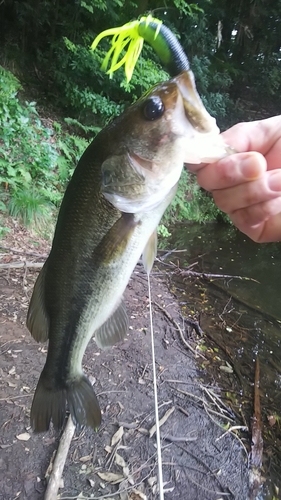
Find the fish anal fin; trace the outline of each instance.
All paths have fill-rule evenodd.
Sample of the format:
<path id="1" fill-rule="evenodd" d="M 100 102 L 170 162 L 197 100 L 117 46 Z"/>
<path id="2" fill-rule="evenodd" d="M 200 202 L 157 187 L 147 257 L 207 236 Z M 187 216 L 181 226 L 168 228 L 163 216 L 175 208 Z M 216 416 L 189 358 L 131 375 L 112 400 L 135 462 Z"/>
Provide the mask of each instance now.
<path id="1" fill-rule="evenodd" d="M 31 298 L 27 315 L 26 325 L 34 339 L 38 342 L 44 342 L 48 340 L 49 334 L 49 318 L 45 306 L 45 281 L 46 269 L 47 261 L 43 267 L 36 281 Z"/>
<path id="2" fill-rule="evenodd" d="M 118 342 L 123 340 L 128 330 L 129 323 L 124 302 L 123 303 L 123 299 L 120 304 L 117 308 L 104 324 L 95 332 L 95 341 L 99 348 L 105 349 L 114 345 Z"/>
<path id="3" fill-rule="evenodd" d="M 145 270 L 148 274 L 149 274 L 153 266 L 157 253 L 157 229 L 153 231 L 153 232 L 149 238 L 149 239 L 145 247 L 142 255 L 142 259 Z"/>

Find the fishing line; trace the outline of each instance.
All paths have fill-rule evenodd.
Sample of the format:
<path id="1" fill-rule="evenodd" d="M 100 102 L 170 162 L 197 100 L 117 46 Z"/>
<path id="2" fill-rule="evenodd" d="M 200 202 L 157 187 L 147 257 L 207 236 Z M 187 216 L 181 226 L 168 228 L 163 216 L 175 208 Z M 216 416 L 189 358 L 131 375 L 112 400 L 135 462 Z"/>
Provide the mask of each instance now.
<path id="1" fill-rule="evenodd" d="M 164 487 L 163 483 L 162 462 L 161 448 L 160 433 L 159 419 L 158 406 L 157 383 L 156 372 L 155 351 L 154 344 L 154 334 L 152 316 L 151 288 L 150 283 L 150 275 L 151 274 L 147 273 L 148 281 L 149 305 L 150 320 L 151 342 L 153 373 L 154 396 L 155 410 L 156 439 L 157 445 L 157 451 L 158 473 L 159 499 L 164 500 Z"/>

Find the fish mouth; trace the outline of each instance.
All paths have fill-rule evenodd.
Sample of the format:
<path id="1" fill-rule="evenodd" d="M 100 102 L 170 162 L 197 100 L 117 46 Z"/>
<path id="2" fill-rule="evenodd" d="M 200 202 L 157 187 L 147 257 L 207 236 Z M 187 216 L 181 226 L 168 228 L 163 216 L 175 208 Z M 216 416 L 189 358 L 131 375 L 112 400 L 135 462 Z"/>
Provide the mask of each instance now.
<path id="1" fill-rule="evenodd" d="M 216 120 L 206 110 L 197 91 L 194 76 L 191 70 L 184 71 L 173 79 L 176 84 L 182 97 L 186 117 L 197 132 L 204 133 L 219 133 L 219 130 L 216 124 Z"/>
<path id="2" fill-rule="evenodd" d="M 210 115 L 206 109 L 198 93 L 195 84 L 194 74 L 190 71 L 184 71 L 172 80 L 177 86 L 182 102 L 182 106 L 186 121 L 186 138 L 188 139 L 183 146 L 184 154 L 184 163 L 190 164 L 211 163 L 216 161 L 230 154 L 230 152 L 223 140 L 216 122 L 215 118 Z"/>

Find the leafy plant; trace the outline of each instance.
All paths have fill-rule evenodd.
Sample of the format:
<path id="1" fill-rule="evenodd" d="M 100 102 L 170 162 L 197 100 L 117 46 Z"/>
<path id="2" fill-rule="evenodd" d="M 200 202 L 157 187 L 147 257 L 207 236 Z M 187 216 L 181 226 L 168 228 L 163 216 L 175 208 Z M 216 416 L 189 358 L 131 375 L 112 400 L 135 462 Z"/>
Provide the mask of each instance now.
<path id="1" fill-rule="evenodd" d="M 8 205 L 8 210 L 10 215 L 20 220 L 26 226 L 34 226 L 38 228 L 46 225 L 50 219 L 52 207 L 50 203 L 46 201 L 46 198 L 45 198 L 33 189 L 29 190 L 25 189 L 17 189 L 14 193 L 10 199 Z"/>
<path id="2" fill-rule="evenodd" d="M 27 225 L 33 224 L 37 226 L 42 224 L 43 218 L 47 221 L 55 206 L 59 206 L 66 184 L 69 180 L 78 161 L 88 144 L 87 139 L 77 136 L 64 133 L 60 124 L 56 122 L 53 123 L 53 129 L 46 128 L 39 118 L 34 102 L 22 104 L 17 96 L 21 87 L 19 81 L 9 72 L 0 67 L 0 182 L 5 189 L 1 202 L 1 206 L 8 206 L 8 210 L 13 216 L 18 217 Z"/>
<path id="3" fill-rule="evenodd" d="M 52 131 L 42 125 L 37 113 L 34 102 L 21 104 L 17 96 L 20 85 L 16 78 L 9 72 L 0 67 L 0 151 L 1 155 L 0 162 L 0 182 L 5 183 L 13 192 L 20 187 L 26 188 L 34 182 L 41 183 L 51 178 L 55 167 L 58 154 L 51 142 Z"/>
<path id="4" fill-rule="evenodd" d="M 0 238 L 2 238 L 6 236 L 6 234 L 10 232 L 10 228 L 7 227 L 1 224 L 3 223 L 0 221 Z"/>
<path id="5" fill-rule="evenodd" d="M 220 211 L 214 203 L 211 195 L 198 186 L 194 175 L 188 172 L 184 169 L 181 176 L 177 192 L 175 197 L 171 204 L 168 208 L 164 215 L 163 222 L 164 225 L 168 225 L 177 221 L 184 221 L 182 220 L 195 221 L 201 223 L 209 221 L 214 221 L 219 218 L 222 220 L 229 222 L 228 218 L 224 213 Z"/>

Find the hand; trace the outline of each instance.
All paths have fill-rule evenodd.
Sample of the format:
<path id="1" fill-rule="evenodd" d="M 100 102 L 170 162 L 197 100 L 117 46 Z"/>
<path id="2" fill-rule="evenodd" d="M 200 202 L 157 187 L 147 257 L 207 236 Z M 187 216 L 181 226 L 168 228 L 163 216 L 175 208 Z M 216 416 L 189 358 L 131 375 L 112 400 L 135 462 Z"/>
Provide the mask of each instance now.
<path id="1" fill-rule="evenodd" d="M 199 185 L 208 191 L 212 192 L 215 202 L 220 209 L 228 214 L 235 226 L 255 241 L 260 242 L 281 241 L 281 115 L 264 120 L 238 124 L 222 134 L 225 142 L 239 152 L 212 164 L 205 165 L 196 172 Z"/>

